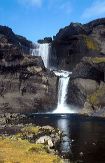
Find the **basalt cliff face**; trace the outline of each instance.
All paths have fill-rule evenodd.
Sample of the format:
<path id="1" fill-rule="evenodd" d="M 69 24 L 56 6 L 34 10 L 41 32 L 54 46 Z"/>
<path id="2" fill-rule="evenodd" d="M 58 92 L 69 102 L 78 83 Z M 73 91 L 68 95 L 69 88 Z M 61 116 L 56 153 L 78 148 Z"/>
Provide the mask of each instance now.
<path id="1" fill-rule="evenodd" d="M 73 71 L 69 85 L 68 92 L 68 100 L 67 98 L 68 103 L 76 106 L 77 107 L 82 109 L 80 113 L 85 114 L 96 116 L 105 116 L 105 57 L 84 57 L 79 64 L 77 64 Z"/>
<path id="2" fill-rule="evenodd" d="M 62 69 L 67 70 L 69 71 L 73 69 L 76 64 L 80 62 L 81 59 L 85 56 L 89 57 L 90 56 L 103 56 L 105 52 L 105 20 L 103 17 L 102 19 L 98 19 L 89 23 L 85 24 L 76 23 L 72 23 L 68 26 L 64 28 L 60 29 L 60 30 L 54 38 L 53 42 L 52 43 L 52 62 L 58 69 Z"/>
<path id="3" fill-rule="evenodd" d="M 72 23 L 68 26 L 60 30 L 54 38 L 52 42 L 52 63 L 59 69 L 67 70 L 68 71 L 72 71 L 72 74 L 68 89 L 67 102 L 68 104 L 73 105 L 77 108 L 81 108 L 80 114 L 81 113 L 96 116 L 105 116 L 105 18 L 101 18 L 103 19 L 98 19 L 86 24 L 74 23 Z"/>
<path id="4" fill-rule="evenodd" d="M 45 43 L 50 43 L 51 46 L 50 51 L 50 65 L 56 68 L 73 72 L 69 83 L 67 97 L 67 103 L 75 106 L 82 109 L 80 113 L 98 116 L 105 116 L 105 18 L 99 19 L 83 25 L 78 23 L 72 23 L 68 26 L 60 30 L 53 40 L 49 36 L 42 40 L 37 41 L 42 44 Z M 4 26 L 0 26 L 0 113 L 8 112 L 13 113 L 20 113 L 41 112 L 52 111 L 56 107 L 57 103 L 57 92 L 58 78 L 54 74 L 54 73 L 45 68 L 41 57 L 31 56 L 30 52 L 35 46 L 32 42 L 21 36 L 16 35 L 10 28 Z"/>
<path id="5" fill-rule="evenodd" d="M 49 111 L 56 106 L 57 101 L 56 92 L 57 77 L 51 72 L 45 68 L 42 60 L 41 57 L 37 57 L 33 56 L 30 55 L 30 51 L 33 47 L 33 43 L 25 38 L 21 36 L 15 35 L 11 29 L 7 27 L 3 26 L 0 26 L 0 113 L 6 113 L 4 112 L 15 113 L 23 113 L 40 112 Z"/>
<path id="6" fill-rule="evenodd" d="M 19 54 L 21 49 L 22 54 L 28 54 L 30 53 L 30 49 L 34 48 L 33 45 L 33 43 L 25 38 L 25 37 L 18 35 L 15 34 L 12 30 L 12 29 L 6 26 L 0 26 L 0 57 L 2 57 L 3 53 L 6 53 L 7 54 L 9 50 L 9 54 L 11 49 L 11 52 L 12 53 L 15 53 L 13 52 L 12 52 L 14 49 L 16 55 L 16 51 L 18 56 L 19 55 L 18 52 Z"/>

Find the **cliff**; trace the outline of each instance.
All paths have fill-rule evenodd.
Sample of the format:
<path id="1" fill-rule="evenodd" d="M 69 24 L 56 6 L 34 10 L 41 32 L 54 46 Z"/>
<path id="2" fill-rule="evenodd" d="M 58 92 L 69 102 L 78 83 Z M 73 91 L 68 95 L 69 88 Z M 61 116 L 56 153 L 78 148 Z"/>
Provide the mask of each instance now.
<path id="1" fill-rule="evenodd" d="M 33 48 L 33 43 L 25 38 L 21 36 L 19 36 L 13 33 L 13 31 L 9 28 L 4 26 L 0 26 L 0 113 L 6 113 L 4 112 L 15 113 L 23 113 L 40 112 L 49 111 L 53 108 L 56 107 L 57 100 L 56 95 L 56 89 L 57 77 L 51 72 L 45 68 L 42 60 L 41 57 L 37 57 L 29 55 L 31 51 L 29 50 Z"/>
<path id="2" fill-rule="evenodd" d="M 86 57 L 93 56 L 103 56 L 105 52 L 105 18 L 101 18 L 103 19 L 98 19 L 86 24 L 74 23 L 72 23 L 64 28 L 60 29 L 60 30 L 56 35 L 52 43 L 52 61 L 58 69 L 62 69 L 66 70 L 71 71 L 77 63 L 79 63 L 84 56 L 88 56 Z"/>
<path id="3" fill-rule="evenodd" d="M 59 69 L 65 69 L 63 70 L 73 71 L 69 84 L 68 91 L 67 103 L 75 106 L 82 109 L 80 113 L 86 113 L 90 115 L 104 115 L 105 105 L 105 92 L 104 94 L 105 86 L 105 20 L 104 18 L 98 19 L 86 24 L 72 23 L 68 26 L 60 30 L 54 38 L 55 39 L 48 37 L 43 40 L 39 40 L 40 43 L 49 43 L 52 45 L 50 57 L 51 65 Z M 18 112 L 23 113 L 36 112 L 40 112 L 53 111 L 57 104 L 57 88 L 58 80 L 56 76 L 51 72 L 45 68 L 41 57 L 37 57 L 29 55 L 34 46 L 32 42 L 21 36 L 16 35 L 10 28 L 4 26 L 0 26 L 0 93 L 0 112 L 11 112 L 9 113 Z"/>
<path id="4" fill-rule="evenodd" d="M 85 114 L 97 116 L 105 116 L 105 57 L 84 57 L 79 64 L 77 64 L 73 71 L 69 85 L 68 92 L 68 100 L 67 98 L 68 103 L 73 105 L 77 107 L 82 109 L 80 113 Z"/>

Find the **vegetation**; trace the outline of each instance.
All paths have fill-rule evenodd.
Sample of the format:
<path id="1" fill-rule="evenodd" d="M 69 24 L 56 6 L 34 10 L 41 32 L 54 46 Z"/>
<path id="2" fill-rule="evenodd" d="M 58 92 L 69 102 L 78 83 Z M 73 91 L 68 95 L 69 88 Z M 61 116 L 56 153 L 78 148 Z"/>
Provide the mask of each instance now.
<path id="1" fill-rule="evenodd" d="M 13 138 L 7 137 L 9 138 L 4 137 L 0 137 L 0 163 L 31 163 L 58 163 L 62 162 L 60 158 L 59 157 L 52 154 L 47 153 L 44 146 L 40 144 L 29 143 L 27 140 L 18 139 L 14 136 Z"/>
<path id="2" fill-rule="evenodd" d="M 40 127 L 37 127 L 30 125 L 21 129 L 21 132 L 12 136 L 7 136 L 9 137 L 3 136 L 1 136 L 0 139 L 0 163 L 62 163 L 62 161 L 58 156 L 51 153 L 50 154 L 46 146 L 47 145 L 37 144 L 33 143 L 28 140 L 26 136 L 26 138 L 24 137 L 23 139 L 23 135 L 25 135 L 29 136 L 29 134 L 38 134 L 39 132 Z"/>
<path id="3" fill-rule="evenodd" d="M 85 42 L 88 49 L 99 51 L 99 48 L 98 43 L 97 43 L 91 38 L 85 35 L 83 36 L 85 41 Z"/>
<path id="4" fill-rule="evenodd" d="M 21 130 L 22 133 L 30 133 L 37 134 L 38 133 L 40 128 L 37 126 L 32 125 L 28 125 L 23 128 Z"/>
<path id="5" fill-rule="evenodd" d="M 91 57 L 90 60 L 94 63 L 98 64 L 99 63 L 105 63 L 105 57 Z"/>

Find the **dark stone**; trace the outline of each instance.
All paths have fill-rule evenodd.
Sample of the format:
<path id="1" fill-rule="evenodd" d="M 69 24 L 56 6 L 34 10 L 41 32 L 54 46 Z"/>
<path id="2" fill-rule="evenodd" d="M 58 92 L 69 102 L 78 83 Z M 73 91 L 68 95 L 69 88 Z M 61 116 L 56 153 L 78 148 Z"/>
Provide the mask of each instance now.
<path id="1" fill-rule="evenodd" d="M 98 19 L 89 23 L 85 24 L 76 23 L 72 23 L 59 31 L 54 38 L 53 42 L 52 43 L 52 60 L 53 64 L 55 62 L 56 67 L 59 69 L 67 70 L 70 71 L 79 63 L 81 59 L 85 56 L 89 57 L 90 56 L 104 56 L 105 54 L 105 36 L 104 38 L 105 30 L 105 18 L 101 18 L 103 19 Z"/>
<path id="2" fill-rule="evenodd" d="M 86 100 L 86 94 L 85 94 L 75 85 L 74 81 L 70 81 L 68 89 L 67 103 L 76 107 L 76 108 L 80 108 L 78 109 L 82 108 Z"/>
<path id="3" fill-rule="evenodd" d="M 24 56 L 22 56 L 24 57 L 20 60 L 13 62 L 10 63 L 6 61 L 5 63 L 1 62 L 0 67 L 0 87 L 1 91 L 0 102 L 0 112 L 3 113 L 7 112 L 12 113 L 25 113 L 40 112 L 44 112 L 48 111 L 53 110 L 54 107 L 56 107 L 57 101 L 56 91 L 57 77 L 51 72 L 47 70 L 46 70 L 40 57 Z"/>
<path id="4" fill-rule="evenodd" d="M 86 57 L 82 59 L 82 60 L 74 69 L 72 75 L 71 74 L 71 79 L 69 83 L 68 91 L 68 95 L 67 100 L 68 104 L 71 104 L 79 108 L 84 108 L 82 112 L 82 113 L 92 115 L 96 115 L 95 112 L 98 114 L 99 113 L 101 113 L 100 108 L 102 109 L 105 108 L 105 95 L 104 91 L 105 87 L 105 57 L 100 58 L 92 57 Z M 88 103 L 88 105 L 85 104 Z M 89 105 L 89 109 L 88 107 Z"/>
<path id="5" fill-rule="evenodd" d="M 19 36 L 13 33 L 12 29 L 9 28 L 4 26 L 0 26 L 0 91 L 0 113 L 6 113 L 4 112 L 13 113 L 23 113 L 40 112 L 44 112 L 52 110 L 56 107 L 57 103 L 57 97 L 56 93 L 57 87 L 57 77 L 51 72 L 44 67 L 44 64 L 41 58 L 41 57 L 32 56 L 30 55 L 30 51 L 33 47 L 33 43 L 25 38 L 21 36 Z"/>
<path id="6" fill-rule="evenodd" d="M 104 81 L 104 76 L 103 72 L 99 69 L 97 69 L 94 65 L 93 67 L 90 63 L 86 62 L 80 62 L 76 67 L 76 69 L 75 67 L 71 76 L 72 79 L 79 78 L 87 79 L 91 79 L 99 82 L 102 81 Z"/>
<path id="7" fill-rule="evenodd" d="M 52 38 L 50 37 L 45 37 L 44 39 L 38 40 L 38 43 L 42 44 L 47 43 L 51 43 L 52 42 Z"/>
<path id="8" fill-rule="evenodd" d="M 22 53 L 27 54 L 29 55 L 30 53 L 30 49 L 33 48 L 34 48 L 33 43 L 25 38 L 25 37 L 17 35 L 12 31 L 12 29 L 6 26 L 0 26 L 0 43 L 3 43 L 1 44 L 0 45 L 0 55 L 2 55 L 1 53 L 5 51 L 7 51 L 6 53 L 13 50 L 13 48 L 17 48 L 18 50 L 16 51 L 20 51 L 20 49 Z"/>

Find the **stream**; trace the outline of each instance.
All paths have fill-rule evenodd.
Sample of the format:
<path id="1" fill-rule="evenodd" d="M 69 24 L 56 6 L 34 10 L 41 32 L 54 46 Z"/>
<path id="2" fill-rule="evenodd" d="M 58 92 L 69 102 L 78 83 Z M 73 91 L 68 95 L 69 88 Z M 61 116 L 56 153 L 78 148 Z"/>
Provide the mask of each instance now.
<path id="1" fill-rule="evenodd" d="M 80 116 L 76 114 L 34 114 L 30 115 L 27 122 L 30 123 L 43 126 L 46 125 L 51 125 L 51 126 L 59 128 L 63 133 L 63 136 L 59 147 L 59 151 L 62 157 L 66 159 L 68 159 L 74 163 L 105 163 L 105 119 L 100 118 Z"/>

